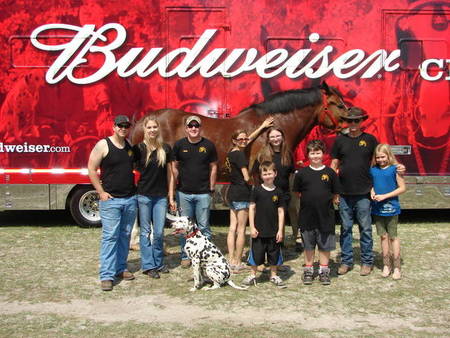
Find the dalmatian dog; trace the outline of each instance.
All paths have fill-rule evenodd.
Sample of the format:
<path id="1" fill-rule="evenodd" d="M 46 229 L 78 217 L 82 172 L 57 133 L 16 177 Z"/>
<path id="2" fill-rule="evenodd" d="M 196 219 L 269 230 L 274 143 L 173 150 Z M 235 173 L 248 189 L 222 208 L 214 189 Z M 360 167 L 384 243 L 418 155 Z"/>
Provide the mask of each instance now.
<path id="1" fill-rule="evenodd" d="M 195 291 L 203 287 L 205 283 L 205 278 L 209 279 L 214 285 L 204 289 L 209 290 L 216 289 L 225 284 L 227 284 L 236 289 L 241 290 L 246 290 L 246 287 L 239 287 L 230 280 L 231 272 L 229 265 L 227 261 L 217 246 L 204 236 L 198 228 L 196 223 L 186 216 L 175 216 L 167 214 L 168 221 L 171 221 L 174 234 L 181 234 L 185 236 L 186 240 L 185 251 L 192 263 L 194 282 L 194 287 L 189 291 Z"/>

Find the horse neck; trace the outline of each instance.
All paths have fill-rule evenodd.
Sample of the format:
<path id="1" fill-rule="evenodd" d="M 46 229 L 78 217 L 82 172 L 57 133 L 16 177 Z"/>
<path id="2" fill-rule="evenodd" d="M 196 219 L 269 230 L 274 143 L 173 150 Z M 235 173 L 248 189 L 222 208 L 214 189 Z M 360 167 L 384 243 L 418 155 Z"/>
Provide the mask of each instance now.
<path id="1" fill-rule="evenodd" d="M 276 123 L 285 133 L 285 137 L 287 142 L 293 147 L 297 145 L 313 128 L 318 122 L 318 114 L 320 110 L 321 105 L 319 103 L 318 105 L 306 107 L 302 109 L 298 109 L 288 113 L 282 114 L 276 116 L 277 121 Z"/>

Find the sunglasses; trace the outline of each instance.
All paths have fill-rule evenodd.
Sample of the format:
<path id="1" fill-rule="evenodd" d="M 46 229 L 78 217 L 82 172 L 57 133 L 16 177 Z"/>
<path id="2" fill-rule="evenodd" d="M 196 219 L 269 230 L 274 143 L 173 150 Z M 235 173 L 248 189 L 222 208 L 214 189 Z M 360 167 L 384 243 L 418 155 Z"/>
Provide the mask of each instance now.
<path id="1" fill-rule="evenodd" d="M 132 126 L 129 124 L 119 124 L 115 126 L 119 127 L 117 128 L 124 129 L 128 129 Z"/>
<path id="2" fill-rule="evenodd" d="M 350 123 L 359 123 L 364 119 L 343 119 L 345 122 Z"/>
<path id="3" fill-rule="evenodd" d="M 190 129 L 195 128 L 200 128 L 200 124 L 196 123 L 190 123 L 186 126 Z"/>
<path id="4" fill-rule="evenodd" d="M 249 141 L 249 138 L 237 138 L 236 141 L 240 142 L 245 141 Z"/>

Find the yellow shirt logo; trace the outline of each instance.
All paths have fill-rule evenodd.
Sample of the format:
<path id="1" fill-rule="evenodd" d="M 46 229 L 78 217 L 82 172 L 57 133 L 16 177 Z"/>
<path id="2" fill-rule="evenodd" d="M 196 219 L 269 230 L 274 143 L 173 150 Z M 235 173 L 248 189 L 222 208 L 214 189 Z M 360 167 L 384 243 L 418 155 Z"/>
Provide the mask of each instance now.
<path id="1" fill-rule="evenodd" d="M 201 148 L 200 146 L 198 151 L 201 153 L 206 153 L 206 148 L 202 146 Z"/>
<path id="2" fill-rule="evenodd" d="M 367 145 L 366 141 L 362 140 L 359 141 L 359 146 L 362 147 L 366 147 Z"/>
<path id="3" fill-rule="evenodd" d="M 279 196 L 275 195 L 273 197 L 272 195 L 272 200 L 274 203 L 278 202 L 278 197 Z"/>
<path id="4" fill-rule="evenodd" d="M 187 149 L 183 149 L 182 151 L 183 153 L 187 153 L 189 151 Z"/>
<path id="5" fill-rule="evenodd" d="M 131 157 L 133 156 L 133 152 L 130 148 L 130 150 L 128 150 L 128 156 Z"/>
<path id="6" fill-rule="evenodd" d="M 328 183 L 329 179 L 329 176 L 326 174 L 322 174 L 321 179 L 323 181 L 327 181 Z"/>

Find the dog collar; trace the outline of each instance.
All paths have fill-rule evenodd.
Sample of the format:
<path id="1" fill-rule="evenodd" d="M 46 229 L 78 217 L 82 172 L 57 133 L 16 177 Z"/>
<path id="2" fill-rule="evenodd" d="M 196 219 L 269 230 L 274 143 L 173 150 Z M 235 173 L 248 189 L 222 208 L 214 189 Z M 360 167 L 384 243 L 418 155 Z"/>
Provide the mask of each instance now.
<path id="1" fill-rule="evenodd" d="M 190 238 L 195 236 L 199 230 L 198 228 L 193 231 L 193 232 L 186 236 L 186 238 Z"/>

